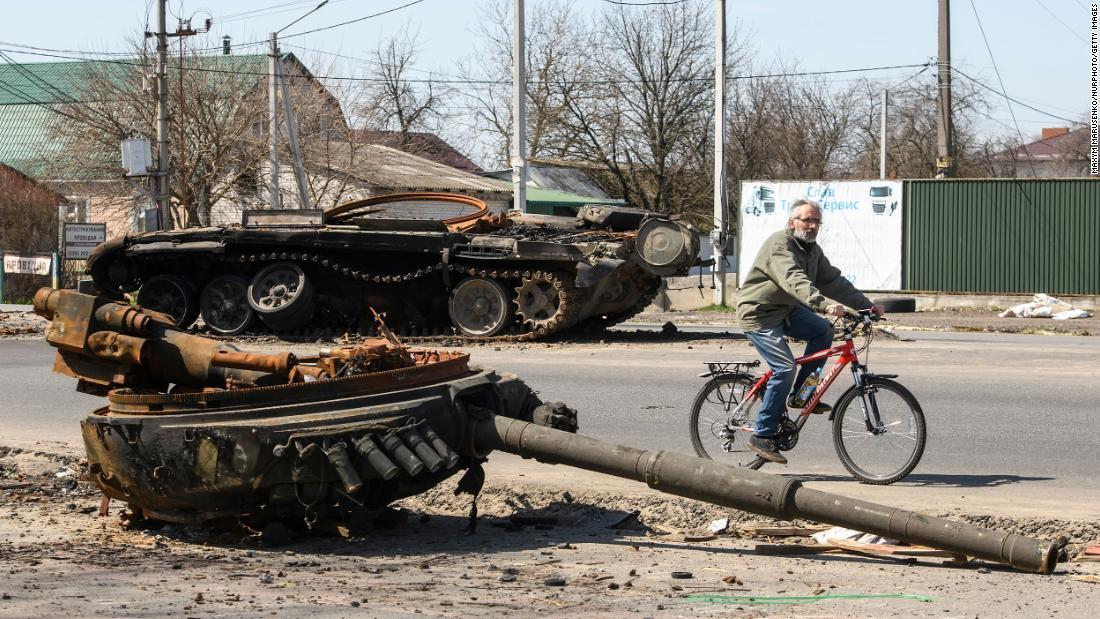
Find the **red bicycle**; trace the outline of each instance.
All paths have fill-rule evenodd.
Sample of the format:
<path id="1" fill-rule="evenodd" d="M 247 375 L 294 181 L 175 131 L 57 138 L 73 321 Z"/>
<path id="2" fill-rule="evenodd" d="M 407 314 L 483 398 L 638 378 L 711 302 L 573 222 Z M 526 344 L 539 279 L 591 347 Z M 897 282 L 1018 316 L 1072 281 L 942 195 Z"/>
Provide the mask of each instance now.
<path id="1" fill-rule="evenodd" d="M 854 384 L 841 395 L 829 417 L 833 425 L 833 441 L 837 454 L 845 468 L 860 481 L 871 484 L 891 484 L 903 478 L 913 470 L 922 456 L 926 440 L 926 424 L 920 405 L 910 391 L 893 379 L 897 374 L 873 374 L 868 370 L 866 353 L 861 364 L 859 354 L 868 351 L 874 336 L 873 323 L 881 318 L 867 310 L 857 313 L 848 312 L 841 320 L 843 342 L 831 348 L 796 359 L 798 366 L 831 357 L 837 357 L 796 419 L 784 416 L 777 441 L 780 451 L 794 449 L 801 431 L 814 409 L 844 368 L 850 366 Z M 699 456 L 757 469 L 766 462 L 748 447 L 748 439 L 753 434 L 757 413 L 768 381 L 773 373 L 769 370 L 758 377 L 751 372 L 761 361 L 705 362 L 709 370 L 699 376 L 711 378 L 695 398 L 690 417 L 690 430 L 693 447 Z M 854 345 L 857 333 L 865 340 L 859 348 Z"/>

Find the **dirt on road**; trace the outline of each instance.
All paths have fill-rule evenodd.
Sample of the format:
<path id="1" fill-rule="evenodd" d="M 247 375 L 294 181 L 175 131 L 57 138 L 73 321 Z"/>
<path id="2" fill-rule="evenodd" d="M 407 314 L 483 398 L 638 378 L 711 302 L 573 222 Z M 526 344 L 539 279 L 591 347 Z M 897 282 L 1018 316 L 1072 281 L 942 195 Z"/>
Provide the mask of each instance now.
<path id="1" fill-rule="evenodd" d="M 119 516 L 126 508 L 115 501 L 106 517 L 99 516 L 100 498 L 93 486 L 82 480 L 79 454 L 71 450 L 40 451 L 0 447 L 0 616 L 222 617 L 251 616 L 348 617 L 593 616 L 791 617 L 970 616 L 1092 616 L 1100 598 L 1100 585 L 1080 579 L 1100 578 L 1100 563 L 1062 563 L 1054 576 L 1036 576 L 981 562 L 952 567 L 941 559 L 906 561 L 836 554 L 795 557 L 762 556 L 753 551 L 757 544 L 807 541 L 801 538 L 754 539 L 737 533 L 743 526 L 783 524 L 689 500 L 645 494 L 621 494 L 539 484 L 487 484 L 478 502 L 481 513 L 475 532 L 467 532 L 469 497 L 455 498 L 449 483 L 403 502 L 392 526 L 355 539 L 307 534 L 270 546 L 247 530 L 220 531 L 149 523 L 127 526 Z M 1049 538 L 1065 532 L 1080 544 L 1100 536 L 1098 523 L 986 521 L 974 514 L 965 518 Z M 708 523 L 729 517 L 730 530 L 713 537 L 705 535 Z"/>

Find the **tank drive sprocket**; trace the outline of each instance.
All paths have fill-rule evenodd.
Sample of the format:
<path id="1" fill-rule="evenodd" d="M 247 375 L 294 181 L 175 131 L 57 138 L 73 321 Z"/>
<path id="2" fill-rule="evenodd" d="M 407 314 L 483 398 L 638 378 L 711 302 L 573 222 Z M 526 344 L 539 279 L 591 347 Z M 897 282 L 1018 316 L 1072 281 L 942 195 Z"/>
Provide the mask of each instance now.
<path id="1" fill-rule="evenodd" d="M 523 325 L 528 325 L 532 333 L 541 334 L 550 334 L 572 325 L 579 310 L 581 293 L 569 279 L 549 271 L 536 271 L 525 275 L 515 289 L 516 313 Z"/>

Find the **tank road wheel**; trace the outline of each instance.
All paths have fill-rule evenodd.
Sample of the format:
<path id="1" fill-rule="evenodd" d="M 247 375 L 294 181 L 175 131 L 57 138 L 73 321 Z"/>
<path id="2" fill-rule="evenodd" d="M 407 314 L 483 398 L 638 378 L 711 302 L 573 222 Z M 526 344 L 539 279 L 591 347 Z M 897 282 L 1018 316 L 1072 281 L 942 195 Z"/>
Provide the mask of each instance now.
<path id="1" fill-rule="evenodd" d="M 564 301 L 564 286 L 562 281 L 553 278 L 541 277 L 525 277 L 520 286 L 515 288 L 516 296 L 517 311 L 522 321 L 530 326 L 531 330 L 537 332 L 541 330 L 549 332 L 559 315 Z"/>
<path id="2" fill-rule="evenodd" d="M 234 275 L 223 275 L 213 279 L 205 286 L 200 298 L 200 313 L 208 328 L 213 332 L 220 335 L 238 335 L 250 326 L 255 316 L 254 312 L 248 301 L 248 281 L 242 277 Z"/>
<path id="3" fill-rule="evenodd" d="M 248 286 L 247 301 L 266 326 L 274 330 L 292 330 L 303 326 L 308 323 L 313 313 L 315 297 L 312 283 L 300 266 L 290 262 L 278 262 L 265 267 L 255 275 Z"/>
<path id="4" fill-rule="evenodd" d="M 172 317 L 178 327 L 184 329 L 190 326 L 198 317 L 199 311 L 194 287 L 186 278 L 176 275 L 156 275 L 144 282 L 138 292 L 137 303 L 142 307 L 166 314 Z"/>
<path id="5" fill-rule="evenodd" d="M 507 289 L 496 280 L 479 277 L 470 277 L 461 281 L 453 290 L 449 300 L 448 309 L 452 324 L 464 335 L 488 337 L 499 334 L 510 324 L 512 317 L 512 310 Z"/>

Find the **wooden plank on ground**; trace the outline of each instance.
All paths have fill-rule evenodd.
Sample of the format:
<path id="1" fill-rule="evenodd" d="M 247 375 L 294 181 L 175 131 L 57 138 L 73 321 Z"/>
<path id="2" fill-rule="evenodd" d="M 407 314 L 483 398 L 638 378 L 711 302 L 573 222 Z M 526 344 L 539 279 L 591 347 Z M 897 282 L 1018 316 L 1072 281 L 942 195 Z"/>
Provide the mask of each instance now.
<path id="1" fill-rule="evenodd" d="M 808 536 L 829 528 L 824 526 L 818 527 L 750 527 L 741 528 L 741 533 L 755 537 L 783 537 Z"/>

